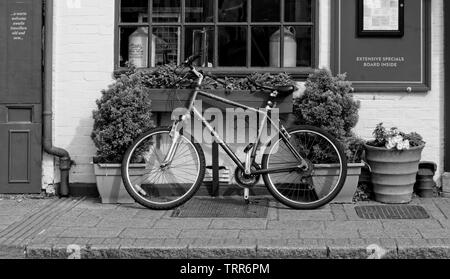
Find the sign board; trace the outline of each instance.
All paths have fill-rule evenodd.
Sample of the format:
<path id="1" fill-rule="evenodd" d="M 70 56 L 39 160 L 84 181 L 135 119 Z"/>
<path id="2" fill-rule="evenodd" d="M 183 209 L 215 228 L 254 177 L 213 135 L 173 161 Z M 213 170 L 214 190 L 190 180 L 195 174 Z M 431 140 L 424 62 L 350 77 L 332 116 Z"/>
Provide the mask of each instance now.
<path id="1" fill-rule="evenodd" d="M 416 0 L 400 1 L 392 1 L 399 5 L 402 3 L 404 23 L 402 35 L 395 36 L 381 32 L 377 32 L 376 36 L 360 36 L 360 10 L 361 0 L 337 0 L 332 2 L 333 35 L 331 48 L 332 52 L 332 69 L 334 73 L 347 73 L 348 80 L 352 81 L 355 91 L 369 92 L 374 91 L 380 92 L 384 91 L 401 92 L 421 92 L 430 91 L 430 0 Z M 364 28 L 370 31 L 382 31 L 381 23 L 371 24 L 367 23 Z M 382 1 L 369 1 L 375 9 Z M 384 29 L 393 28 L 394 23 L 385 23 Z M 393 8 L 392 14 L 400 10 Z"/>

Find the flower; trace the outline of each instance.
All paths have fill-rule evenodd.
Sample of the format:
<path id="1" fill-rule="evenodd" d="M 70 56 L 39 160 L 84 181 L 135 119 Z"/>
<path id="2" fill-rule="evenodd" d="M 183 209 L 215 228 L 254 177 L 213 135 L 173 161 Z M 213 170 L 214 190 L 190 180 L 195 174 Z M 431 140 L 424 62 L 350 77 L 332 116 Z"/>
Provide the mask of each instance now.
<path id="1" fill-rule="evenodd" d="M 378 147 L 383 147 L 389 150 L 395 149 L 398 150 L 407 150 L 413 147 L 417 147 L 425 144 L 422 137 L 418 134 L 414 132 L 407 134 L 401 131 L 396 128 L 387 129 L 383 127 L 383 123 L 378 124 L 373 133 L 375 140 L 367 142 L 368 145 Z"/>

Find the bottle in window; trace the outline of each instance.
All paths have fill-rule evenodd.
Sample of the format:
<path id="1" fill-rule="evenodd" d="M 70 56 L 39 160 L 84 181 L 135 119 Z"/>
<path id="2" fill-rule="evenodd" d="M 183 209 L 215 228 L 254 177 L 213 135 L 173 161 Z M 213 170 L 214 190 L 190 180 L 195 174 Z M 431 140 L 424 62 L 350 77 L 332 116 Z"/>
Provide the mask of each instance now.
<path id="1" fill-rule="evenodd" d="M 284 41 L 284 67 L 297 67 L 297 43 L 295 33 L 295 29 L 292 27 L 287 28 L 285 27 L 283 31 Z M 280 29 L 279 31 L 274 32 L 270 38 L 270 67 L 280 67 L 280 48 L 281 42 Z"/>

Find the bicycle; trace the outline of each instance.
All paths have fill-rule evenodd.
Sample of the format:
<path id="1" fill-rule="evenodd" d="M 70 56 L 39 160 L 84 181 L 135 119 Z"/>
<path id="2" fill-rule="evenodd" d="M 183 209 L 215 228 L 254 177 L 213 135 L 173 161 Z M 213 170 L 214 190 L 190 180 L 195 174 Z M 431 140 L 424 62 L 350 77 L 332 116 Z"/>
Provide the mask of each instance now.
<path id="1" fill-rule="evenodd" d="M 169 210 L 181 205 L 193 197 L 202 183 L 205 175 L 205 158 L 201 145 L 183 127 L 183 123 L 193 116 L 198 118 L 209 131 L 217 142 L 237 166 L 234 175 L 236 181 L 244 190 L 244 199 L 248 204 L 250 188 L 257 184 L 262 176 L 265 185 L 276 200 L 289 207 L 296 209 L 316 209 L 328 203 L 338 195 L 346 179 L 347 163 L 342 145 L 326 131 L 313 126 L 298 126 L 287 129 L 273 122 L 270 114 L 280 99 L 291 96 L 296 89 L 294 86 L 270 87 L 254 83 L 259 89 L 267 91 L 266 111 L 261 112 L 259 108 L 254 108 L 199 90 L 206 75 L 192 64 L 201 56 L 196 55 L 188 58 L 182 65 L 189 68 L 189 72 L 197 77 L 196 87 L 192 92 L 186 113 L 174 121 L 171 127 L 161 127 L 150 130 L 139 137 L 128 149 L 123 157 L 122 168 L 122 176 L 125 188 L 137 203 L 154 210 Z M 245 149 L 245 162 L 241 161 L 228 145 L 196 108 L 194 104 L 198 96 L 209 98 L 232 106 L 257 112 L 263 116 L 262 127 L 255 142 L 248 145 Z M 259 165 L 256 161 L 257 153 L 263 145 L 261 141 L 262 130 L 269 124 L 276 129 L 278 137 L 264 146 L 266 151 Z M 322 175 L 325 169 L 326 174 Z"/>

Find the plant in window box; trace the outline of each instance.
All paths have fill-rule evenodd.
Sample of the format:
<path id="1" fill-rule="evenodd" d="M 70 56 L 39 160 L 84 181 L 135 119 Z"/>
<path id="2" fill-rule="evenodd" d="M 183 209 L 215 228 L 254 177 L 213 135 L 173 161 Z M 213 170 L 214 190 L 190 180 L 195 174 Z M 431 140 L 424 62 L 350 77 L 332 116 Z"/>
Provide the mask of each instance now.
<path id="1" fill-rule="evenodd" d="M 131 67 L 127 71 L 122 73 L 133 78 L 140 80 L 140 83 L 148 88 L 153 107 L 153 112 L 172 112 L 175 108 L 185 106 L 189 100 L 193 88 L 195 88 L 196 80 L 189 76 L 186 77 L 183 72 L 178 71 L 176 65 L 170 64 L 160 66 L 153 70 L 137 70 Z M 230 77 L 223 77 L 221 83 L 210 78 L 206 77 L 201 90 L 214 93 L 219 96 L 253 107 L 262 107 L 267 97 L 267 93 L 256 90 L 253 84 L 249 82 L 249 78 L 261 84 L 270 86 L 287 85 L 291 85 L 295 83 L 291 77 L 285 73 L 270 74 L 268 73 L 255 73 L 247 77 L 242 78 Z M 281 113 L 291 113 L 293 110 L 293 102 L 292 98 L 287 98 L 276 103 Z M 217 102 L 213 105 L 220 105 Z M 208 102 L 205 97 L 204 102 Z"/>
<path id="2" fill-rule="evenodd" d="M 144 86 L 138 76 L 124 74 L 118 78 L 108 89 L 102 91 L 102 96 L 96 103 L 97 109 L 93 112 L 94 126 L 91 137 L 97 149 L 97 155 L 94 159 L 94 168 L 97 180 L 97 187 L 103 203 L 135 203 L 127 193 L 122 183 L 120 168 L 123 155 L 130 144 L 141 134 L 154 126 L 151 116 L 151 101 L 148 88 Z"/>
<path id="3" fill-rule="evenodd" d="M 348 161 L 348 168 L 346 181 L 339 195 L 335 198 L 333 202 L 352 203 L 354 195 L 356 191 L 361 170 L 364 165 L 362 162 L 361 157 L 364 142 L 352 132 L 358 121 L 358 112 L 360 107 L 360 103 L 354 99 L 351 93 L 352 89 L 351 83 L 346 80 L 346 75 L 341 75 L 333 76 L 330 71 L 323 69 L 319 69 L 310 75 L 305 83 L 305 90 L 303 94 L 294 101 L 294 113 L 299 124 L 315 126 L 323 129 L 328 132 L 344 145 Z M 330 167 L 324 167 L 320 172 L 316 172 L 316 175 L 325 177 L 332 176 L 335 171 Z"/>
<path id="4" fill-rule="evenodd" d="M 375 139 L 369 142 L 365 145 L 366 151 L 366 159 L 371 168 L 373 189 L 375 200 L 385 203 L 407 203 L 411 201 L 422 152 L 425 146 L 422 136 L 414 132 L 410 133 L 405 133 L 395 128 L 386 129 L 381 122 L 376 127 L 373 133 Z"/>

